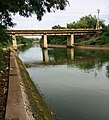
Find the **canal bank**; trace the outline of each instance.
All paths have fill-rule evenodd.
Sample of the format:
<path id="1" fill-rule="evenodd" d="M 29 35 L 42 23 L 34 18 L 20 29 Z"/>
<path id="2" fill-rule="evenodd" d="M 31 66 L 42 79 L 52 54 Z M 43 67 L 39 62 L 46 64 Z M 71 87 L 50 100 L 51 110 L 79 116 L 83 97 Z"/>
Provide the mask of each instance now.
<path id="1" fill-rule="evenodd" d="M 7 102 L 6 113 L 5 118 L 8 120 L 16 119 L 21 120 L 53 120 L 54 118 L 52 113 L 50 109 L 47 105 L 44 100 L 40 94 L 38 90 L 30 78 L 28 73 L 25 68 L 25 67 L 15 51 L 13 51 L 12 53 L 11 51 L 10 64 L 9 82 L 8 97 Z"/>
<path id="2" fill-rule="evenodd" d="M 91 45 L 89 46 L 74 46 L 77 48 L 90 50 L 109 50 L 109 45 L 105 46 L 107 45 L 101 45 L 103 46 L 97 45 L 99 46 L 95 45 Z"/>

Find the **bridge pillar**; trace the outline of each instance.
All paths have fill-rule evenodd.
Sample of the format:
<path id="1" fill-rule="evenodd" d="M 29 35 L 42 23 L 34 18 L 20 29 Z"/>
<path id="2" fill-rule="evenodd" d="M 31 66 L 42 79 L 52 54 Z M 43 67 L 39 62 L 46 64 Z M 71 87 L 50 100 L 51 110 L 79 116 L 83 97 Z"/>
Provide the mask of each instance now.
<path id="1" fill-rule="evenodd" d="M 70 47 L 74 47 L 74 34 L 70 34 L 72 35 L 68 35 L 67 38 L 67 47 L 72 48 Z"/>
<path id="2" fill-rule="evenodd" d="M 45 34 L 43 35 L 42 44 L 42 48 L 48 48 L 47 41 L 47 35 Z"/>
<path id="3" fill-rule="evenodd" d="M 16 51 L 17 50 L 17 46 L 16 37 L 15 35 L 12 35 L 12 39 L 13 47 Z"/>

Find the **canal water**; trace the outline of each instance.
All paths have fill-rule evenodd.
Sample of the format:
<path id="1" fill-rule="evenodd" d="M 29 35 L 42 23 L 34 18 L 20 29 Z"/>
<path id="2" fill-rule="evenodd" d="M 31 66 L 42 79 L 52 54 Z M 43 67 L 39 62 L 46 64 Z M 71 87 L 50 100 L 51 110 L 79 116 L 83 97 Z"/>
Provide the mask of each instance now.
<path id="1" fill-rule="evenodd" d="M 45 98 L 47 103 L 51 106 L 59 120 L 109 120 L 109 51 L 93 50 L 76 49 L 48 48 L 48 50 L 43 50 L 38 46 L 33 46 L 29 48 L 23 47 L 18 50 L 20 50 L 19 55 L 22 60 L 27 68 L 28 73 L 29 72 L 30 76 Z"/>

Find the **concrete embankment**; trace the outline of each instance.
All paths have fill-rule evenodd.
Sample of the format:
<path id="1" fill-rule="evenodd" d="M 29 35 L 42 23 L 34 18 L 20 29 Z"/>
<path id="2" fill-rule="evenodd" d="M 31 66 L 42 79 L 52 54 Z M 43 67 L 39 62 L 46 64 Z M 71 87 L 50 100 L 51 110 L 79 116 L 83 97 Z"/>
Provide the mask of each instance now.
<path id="1" fill-rule="evenodd" d="M 51 48 L 67 48 L 67 46 L 65 45 L 59 45 L 51 44 L 53 45 L 49 44 L 48 43 L 48 47 Z"/>
<path id="2" fill-rule="evenodd" d="M 102 46 L 104 45 L 100 46 L 95 46 L 89 45 L 91 46 L 75 46 L 75 48 L 85 49 L 96 50 L 109 50 L 109 46 L 108 45 L 106 46 L 107 45 Z"/>
<path id="3" fill-rule="evenodd" d="M 98 50 L 109 50 L 109 45 L 101 45 L 103 46 L 97 45 L 99 46 L 95 45 L 85 46 L 81 46 L 75 45 L 73 48 L 87 49 L 90 49 L 95 50 L 93 49 Z M 48 48 L 67 48 L 67 46 L 65 45 L 57 45 L 51 44 L 53 45 L 49 44 L 48 43 Z M 72 47 L 71 46 L 71 48 L 72 48 Z"/>
<path id="4" fill-rule="evenodd" d="M 30 77 L 25 67 L 22 62 L 17 55 L 17 53 L 15 52 L 11 52 L 10 63 L 10 71 L 9 82 L 8 97 L 7 101 L 6 114 L 5 116 L 6 120 L 40 120 L 54 120 L 54 117 L 52 113 L 50 108 L 47 105 L 36 87 L 30 78 Z"/>

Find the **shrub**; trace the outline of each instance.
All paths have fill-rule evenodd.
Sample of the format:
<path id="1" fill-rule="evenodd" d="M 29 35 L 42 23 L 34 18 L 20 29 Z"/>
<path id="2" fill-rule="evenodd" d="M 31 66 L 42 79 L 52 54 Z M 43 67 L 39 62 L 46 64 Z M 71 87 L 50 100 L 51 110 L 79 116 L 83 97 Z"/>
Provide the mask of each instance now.
<path id="1" fill-rule="evenodd" d="M 88 42 L 89 45 L 95 45 L 97 43 L 96 40 L 97 39 L 90 39 Z"/>
<path id="2" fill-rule="evenodd" d="M 80 45 L 95 45 L 97 43 L 96 39 L 90 39 L 90 40 L 82 42 Z"/>
<path id="3" fill-rule="evenodd" d="M 12 42 L 12 38 L 6 33 L 6 28 L 4 26 L 0 25 L 0 46 L 3 47 L 9 46 Z"/>
<path id="4" fill-rule="evenodd" d="M 3 56 L 3 50 L 0 46 L 0 70 L 3 70 L 4 65 Z"/>

